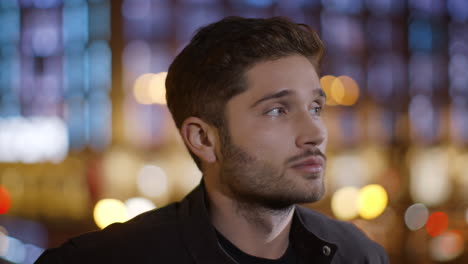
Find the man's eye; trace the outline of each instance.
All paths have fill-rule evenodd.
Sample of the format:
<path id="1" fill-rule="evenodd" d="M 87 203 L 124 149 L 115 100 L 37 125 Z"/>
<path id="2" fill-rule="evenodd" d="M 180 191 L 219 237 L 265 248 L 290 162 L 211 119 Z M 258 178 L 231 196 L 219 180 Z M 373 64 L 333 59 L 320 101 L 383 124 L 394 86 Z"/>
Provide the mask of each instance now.
<path id="1" fill-rule="evenodd" d="M 286 113 L 285 109 L 280 107 L 279 107 L 271 109 L 267 113 L 267 115 L 274 116 L 279 116 Z"/>
<path id="2" fill-rule="evenodd" d="M 322 111 L 322 107 L 320 106 L 316 107 L 313 107 L 311 110 L 311 112 L 315 115 L 316 115 L 320 116 Z"/>

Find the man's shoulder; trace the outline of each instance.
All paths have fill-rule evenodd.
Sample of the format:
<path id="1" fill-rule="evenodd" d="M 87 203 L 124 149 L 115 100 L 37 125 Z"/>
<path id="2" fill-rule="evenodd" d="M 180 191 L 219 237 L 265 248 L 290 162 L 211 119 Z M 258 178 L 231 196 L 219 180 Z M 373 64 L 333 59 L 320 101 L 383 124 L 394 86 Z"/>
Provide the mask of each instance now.
<path id="1" fill-rule="evenodd" d="M 170 205 L 143 213 L 124 223 L 115 223 L 102 230 L 88 233 L 82 235 L 71 239 L 70 241 L 77 246 L 88 246 L 97 243 L 110 243 L 112 244 L 122 242 L 129 245 L 129 242 L 140 243 L 149 239 L 153 240 L 162 237 L 158 235 L 153 234 L 169 233 L 176 229 L 177 217 L 176 209 L 178 205 L 177 203 L 172 203 Z M 124 237 L 126 241 L 118 240 Z"/>
<path id="2" fill-rule="evenodd" d="M 174 251 L 166 249 L 182 249 L 182 244 L 180 236 L 177 229 L 177 211 L 178 203 L 173 203 L 165 207 L 146 212 L 124 223 L 115 223 L 102 230 L 88 233 L 72 238 L 58 248 L 50 249 L 39 259 L 37 263 L 70 263 L 70 261 L 92 263 L 125 263 L 133 262 L 144 263 L 151 261 L 145 258 L 159 252 L 158 256 L 164 258 L 165 251 L 168 254 Z"/>
<path id="3" fill-rule="evenodd" d="M 338 220 L 308 208 L 302 206 L 298 206 L 298 211 L 303 223 L 308 230 L 323 240 L 333 243 L 338 246 L 338 258 L 343 257 L 355 256 L 357 258 L 373 259 L 373 263 L 389 263 L 384 248 L 371 239 L 352 223 Z"/>

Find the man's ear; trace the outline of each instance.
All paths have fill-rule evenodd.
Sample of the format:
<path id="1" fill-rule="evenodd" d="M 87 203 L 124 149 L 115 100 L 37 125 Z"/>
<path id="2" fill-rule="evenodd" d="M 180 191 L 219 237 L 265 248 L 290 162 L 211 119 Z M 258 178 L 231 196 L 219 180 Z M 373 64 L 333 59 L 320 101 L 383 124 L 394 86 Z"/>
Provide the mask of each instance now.
<path id="1" fill-rule="evenodd" d="M 212 163 L 217 160 L 216 155 L 215 149 L 216 143 L 216 136 L 215 128 L 211 126 L 207 123 L 201 119 L 196 117 L 188 117 L 183 123 L 181 127 L 181 134 L 184 141 L 188 148 L 197 156 L 202 160 L 208 163 Z"/>

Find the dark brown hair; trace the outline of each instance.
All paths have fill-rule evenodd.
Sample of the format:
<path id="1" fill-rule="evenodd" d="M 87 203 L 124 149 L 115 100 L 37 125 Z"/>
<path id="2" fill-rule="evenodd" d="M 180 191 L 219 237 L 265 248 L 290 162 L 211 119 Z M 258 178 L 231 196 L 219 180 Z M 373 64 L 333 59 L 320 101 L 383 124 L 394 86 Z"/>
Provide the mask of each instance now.
<path id="1" fill-rule="evenodd" d="M 177 56 L 169 68 L 166 80 L 166 91 L 167 105 L 171 112 L 176 125 L 180 129 L 184 120 L 191 116 L 199 117 L 206 122 L 218 128 L 222 128 L 224 121 L 224 109 L 228 100 L 247 89 L 245 82 L 244 73 L 258 62 L 277 59 L 289 55 L 299 54 L 307 57 L 318 71 L 320 63 L 324 50 L 322 42 L 315 31 L 306 25 L 294 23 L 285 17 L 276 17 L 265 19 L 234 17 L 227 17 L 217 22 L 203 27 L 198 30 L 190 42 Z M 191 153 L 200 170 L 202 168 L 199 159 Z"/>

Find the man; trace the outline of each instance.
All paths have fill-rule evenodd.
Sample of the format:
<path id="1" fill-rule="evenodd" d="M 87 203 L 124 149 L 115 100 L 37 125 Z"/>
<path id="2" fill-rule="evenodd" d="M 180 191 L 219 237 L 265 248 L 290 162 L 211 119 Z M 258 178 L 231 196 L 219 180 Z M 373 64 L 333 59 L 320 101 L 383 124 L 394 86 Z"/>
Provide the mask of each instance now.
<path id="1" fill-rule="evenodd" d="M 284 18 L 256 19 L 230 17 L 200 29 L 188 45 L 176 58 L 170 67 L 166 81 L 168 105 L 185 144 L 203 174 L 203 182 L 182 201 L 143 214 L 123 224 L 114 224 L 101 231 L 87 234 L 72 239 L 59 248 L 47 250 L 36 263 L 389 263 L 382 247 L 370 240 L 352 224 L 334 220 L 297 204 L 318 201 L 324 194 L 325 149 L 327 141 L 327 133 L 321 116 L 325 102 L 325 95 L 320 86 L 318 71 L 323 51 L 323 45 L 317 34 L 305 25 L 297 25 Z"/>

